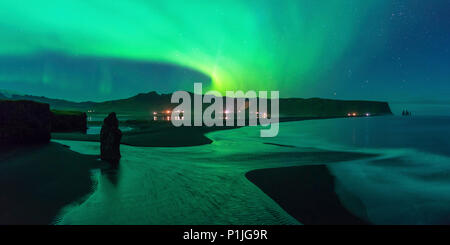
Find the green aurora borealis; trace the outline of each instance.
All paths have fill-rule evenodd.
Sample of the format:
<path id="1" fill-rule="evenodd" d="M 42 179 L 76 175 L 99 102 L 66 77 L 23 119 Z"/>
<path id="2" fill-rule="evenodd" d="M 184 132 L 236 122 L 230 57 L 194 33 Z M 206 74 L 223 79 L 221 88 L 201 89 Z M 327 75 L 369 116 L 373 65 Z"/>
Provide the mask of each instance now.
<path id="1" fill-rule="evenodd" d="M 329 0 L 319 1 L 306 0 L 302 1 L 239 1 L 231 0 L 207 1 L 163 0 L 159 1 L 127 0 L 56 1 L 46 0 L 25 2 L 5 0 L 0 2 L 0 57 L 6 57 L 5 65 L 10 57 L 29 57 L 48 53 L 61 55 L 67 59 L 78 59 L 82 57 L 164 63 L 190 68 L 205 74 L 213 80 L 210 88 L 221 90 L 280 90 L 282 97 L 302 96 L 307 97 L 315 96 L 353 98 L 369 97 L 385 99 L 406 89 L 417 90 L 420 86 L 410 78 L 425 79 L 424 75 L 419 76 L 409 70 L 416 70 L 414 61 L 405 63 L 397 69 L 391 68 L 398 63 L 397 56 L 408 57 L 406 51 L 394 52 L 399 46 L 398 36 L 405 36 L 418 31 L 417 23 L 399 18 L 397 24 L 391 23 L 397 16 L 419 14 L 414 12 L 424 8 L 416 1 L 399 1 L 414 4 L 410 6 L 394 1 Z M 134 91 L 130 82 L 124 81 L 120 84 L 102 84 L 100 75 L 97 95 L 93 93 L 87 96 L 80 87 L 69 87 L 72 77 L 81 77 L 77 82 L 84 79 L 82 74 L 71 74 L 70 68 L 60 79 L 42 79 L 53 74 L 32 75 L 25 80 L 30 84 L 46 86 L 46 96 L 58 96 L 51 93 L 51 88 L 72 88 L 70 95 L 58 94 L 74 100 L 117 98 L 157 89 L 159 86 L 146 85 L 146 91 Z M 24 74 L 10 74 L 4 68 L 0 73 L 0 88 L 18 90 L 14 85 Z M 433 50 L 426 54 L 422 53 L 422 43 L 415 43 L 408 51 L 422 55 L 436 55 Z M 192 89 L 192 85 L 184 83 L 174 84 L 166 90 Z M 443 85 L 439 81 L 449 73 L 440 69 L 440 73 L 432 75 L 437 79 L 437 88 Z M 417 25 L 410 32 L 404 25 Z M 368 71 L 375 63 L 380 65 L 376 70 Z M 390 84 L 388 93 L 381 89 Z M 164 83 L 164 81 L 154 81 L 152 83 Z M 27 74 L 27 66 L 22 69 Z M 363 90 L 369 86 L 371 91 Z"/>

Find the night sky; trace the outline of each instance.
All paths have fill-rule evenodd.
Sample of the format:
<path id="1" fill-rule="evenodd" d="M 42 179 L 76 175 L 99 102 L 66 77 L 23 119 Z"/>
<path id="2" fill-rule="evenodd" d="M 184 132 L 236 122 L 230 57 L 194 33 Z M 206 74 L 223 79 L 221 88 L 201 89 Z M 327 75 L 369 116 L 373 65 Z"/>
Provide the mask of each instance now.
<path id="1" fill-rule="evenodd" d="M 198 1 L 174 0 L 99 0 L 31 1 L 1 0 L 0 5 L 0 89 L 21 93 L 68 99 L 77 101 L 117 99 L 155 90 L 159 92 L 171 92 L 175 90 L 192 90 L 194 81 L 204 82 L 204 87 L 219 90 L 280 90 L 280 97 L 319 97 L 343 99 L 371 99 L 393 101 L 450 101 L 450 0 L 322 0 L 272 1 L 250 0 L 246 1 L 236 0 Z"/>

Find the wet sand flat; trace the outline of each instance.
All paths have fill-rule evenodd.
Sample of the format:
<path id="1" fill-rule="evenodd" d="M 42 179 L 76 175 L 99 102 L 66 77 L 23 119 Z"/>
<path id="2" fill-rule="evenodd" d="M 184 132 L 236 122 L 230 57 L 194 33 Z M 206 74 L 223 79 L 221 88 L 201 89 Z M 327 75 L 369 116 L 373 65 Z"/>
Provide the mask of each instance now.
<path id="1" fill-rule="evenodd" d="M 225 225 L 230 224 L 243 225 L 302 224 L 287 210 L 245 177 L 247 172 L 257 169 L 309 165 L 353 160 L 371 156 L 362 154 L 339 152 L 313 151 L 309 149 L 282 147 L 260 143 L 252 144 L 231 140 L 219 139 L 228 135 L 228 131 L 211 135 L 214 142 L 210 145 L 175 148 L 157 148 L 122 146 L 122 157 L 119 169 L 115 172 L 103 173 L 99 177 L 97 189 L 85 202 L 67 209 L 61 215 L 59 224 L 133 224 L 194 225 Z M 70 146 L 72 150 L 86 154 L 96 153 L 99 146 L 96 142 L 57 141 Z"/>

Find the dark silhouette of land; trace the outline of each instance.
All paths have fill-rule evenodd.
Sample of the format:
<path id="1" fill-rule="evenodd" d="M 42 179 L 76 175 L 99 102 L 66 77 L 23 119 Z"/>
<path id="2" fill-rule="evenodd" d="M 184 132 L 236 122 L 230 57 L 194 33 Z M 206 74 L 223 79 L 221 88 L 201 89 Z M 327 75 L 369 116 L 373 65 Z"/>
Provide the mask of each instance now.
<path id="1" fill-rule="evenodd" d="M 159 94 L 155 92 L 143 93 L 124 99 L 101 102 L 80 102 L 80 103 L 57 99 L 27 95 L 11 95 L 8 100 L 29 100 L 44 103 L 48 103 L 53 110 L 78 111 L 86 112 L 91 111 L 97 113 L 108 114 L 113 111 L 119 114 L 125 114 L 140 117 L 148 117 L 153 111 L 160 111 L 171 110 L 177 105 L 170 102 L 172 94 Z M 347 116 L 348 113 L 356 113 L 360 115 L 368 113 L 371 115 L 381 115 L 392 114 L 388 102 L 368 101 L 336 100 L 316 98 L 305 99 L 299 98 L 280 98 L 280 117 L 334 117 Z M 270 108 L 270 99 L 268 102 L 268 108 Z M 193 95 L 191 92 L 191 99 Z"/>

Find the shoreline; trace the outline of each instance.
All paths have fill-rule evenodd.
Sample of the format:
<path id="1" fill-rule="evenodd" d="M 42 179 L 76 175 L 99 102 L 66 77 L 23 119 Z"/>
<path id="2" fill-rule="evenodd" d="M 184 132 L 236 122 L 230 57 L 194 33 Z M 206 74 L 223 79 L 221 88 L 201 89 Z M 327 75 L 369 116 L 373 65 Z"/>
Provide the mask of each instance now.
<path id="1" fill-rule="evenodd" d="M 59 143 L 52 142 L 47 145 L 26 147 L 10 154 L 7 158 L 0 154 L 0 167 L 9 165 L 16 166 L 17 176 L 21 176 L 24 181 L 21 185 L 25 188 L 18 193 L 23 196 L 16 201 L 28 204 L 16 209 L 11 203 L 17 200 L 11 200 L 9 205 L 4 204 L 0 205 L 0 224 L 14 222 L 20 224 L 51 224 L 62 209 L 68 205 L 78 202 L 91 193 L 93 188 L 90 170 L 105 167 L 105 163 L 97 160 L 98 155 L 86 155 L 78 153 Z M 146 142 L 150 139 L 151 144 L 145 145 L 152 147 L 176 147 L 206 145 L 214 142 L 205 135 L 213 131 L 232 129 L 224 127 L 218 128 L 193 128 L 168 128 L 161 131 L 151 131 L 135 132 L 127 135 L 136 137 L 137 144 L 129 146 L 140 146 L 139 142 Z M 297 214 L 293 214 L 287 209 L 284 200 L 277 199 L 273 193 L 267 193 L 267 188 L 262 188 L 257 184 L 259 177 L 255 177 L 252 182 L 248 177 L 259 171 L 278 172 L 278 169 L 257 169 L 245 173 L 243 178 L 255 185 L 293 217 L 303 222 Z M 331 196 L 337 194 L 329 190 L 335 188 L 330 183 L 331 175 L 320 169 L 318 180 L 327 184 L 323 186 L 327 191 L 323 196 L 333 201 L 338 213 L 342 213 L 343 207 L 336 204 L 336 200 Z M 48 193 L 48 197 L 44 199 L 34 193 L 33 187 L 40 188 L 42 193 Z M 316 166 L 302 166 L 304 173 L 299 173 L 299 177 L 309 172 Z M 38 213 L 34 206 L 40 207 L 45 206 L 45 210 L 36 217 L 32 215 Z M 1 182 L 4 177 L 0 180 L 1 186 L 13 186 L 18 184 L 11 182 Z M 25 215 L 21 216 L 16 213 L 9 215 L 4 212 L 13 209 Z M 65 140 L 74 140 L 81 141 L 77 135 L 72 134 L 72 138 L 61 137 Z M 182 137 L 184 140 L 174 145 L 173 137 Z M 17 190 L 13 193 L 3 192 L 3 199 L 9 199 L 8 195 L 13 196 Z M 33 171 L 33 176 L 23 175 L 23 169 Z M 292 146 L 271 144 L 266 144 L 284 148 L 290 148 Z M 267 179 L 285 178 L 285 173 Z M 160 137 L 169 137 L 167 141 L 161 141 L 168 145 L 161 144 Z M 345 218 L 354 223 L 349 215 L 344 215 Z M 292 120 L 293 121 L 311 120 L 316 118 L 302 119 Z M 292 172 L 287 171 L 287 177 L 292 177 Z M 92 138 L 98 138 L 98 135 L 86 135 Z M 295 200 L 289 205 L 298 204 Z M 99 140 L 83 140 L 97 142 Z M 266 173 L 263 175 L 271 175 L 274 173 Z M 51 172 L 43 171 L 50 168 Z M 74 189 L 68 191 L 67 187 Z M 1 164 L 4 159 L 6 164 Z M 51 139 L 59 139 L 57 136 Z M 337 161 L 343 160 L 338 157 Z M 319 158 L 314 161 L 321 161 Z M 57 165 L 62 162 L 65 164 Z M 126 145 L 128 143 L 120 143 Z"/>
<path id="2" fill-rule="evenodd" d="M 328 169 L 326 165 L 308 165 L 302 166 L 275 168 L 253 170 L 246 173 L 246 178 L 255 185 L 278 204 L 282 208 L 293 217 L 305 225 L 370 225 L 370 223 L 350 213 L 342 204 L 335 190 L 335 178 Z"/>
<path id="3" fill-rule="evenodd" d="M 127 132 L 123 132 L 121 143 L 123 145 L 142 147 L 183 147 L 207 145 L 214 142 L 205 135 L 207 134 L 216 131 L 236 129 L 241 127 L 236 126 L 226 127 L 208 127 L 204 126 L 198 127 L 173 127 L 169 122 L 159 123 L 156 124 L 151 122 L 142 123 L 138 125 L 124 122 L 120 122 L 120 126 L 124 126 L 145 127 L 143 129 Z M 77 132 L 71 133 L 52 133 L 50 139 L 94 142 L 99 142 L 99 135 L 89 135 Z M 321 120 L 341 118 L 346 118 L 344 117 L 287 117 L 283 118 L 280 118 L 279 123 L 310 120 Z M 155 127 L 146 125 L 147 123 L 151 125 L 156 125 Z"/>

